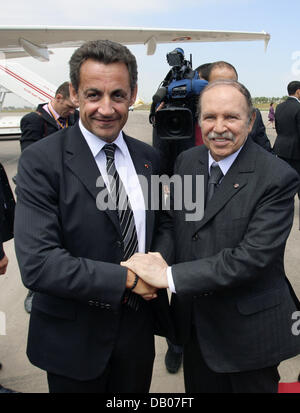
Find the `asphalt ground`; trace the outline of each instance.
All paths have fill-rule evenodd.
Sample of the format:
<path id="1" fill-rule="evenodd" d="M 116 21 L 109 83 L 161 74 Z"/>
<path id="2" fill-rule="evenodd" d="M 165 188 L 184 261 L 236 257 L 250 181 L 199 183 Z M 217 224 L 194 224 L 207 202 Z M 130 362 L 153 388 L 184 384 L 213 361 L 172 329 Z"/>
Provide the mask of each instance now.
<path id="1" fill-rule="evenodd" d="M 0 383 L 4 386 L 23 393 L 47 393 L 48 389 L 45 372 L 31 365 L 26 355 L 26 346 L 29 316 L 24 309 L 24 302 L 27 292 L 26 288 L 22 284 L 14 250 L 14 244 L 12 240 L 5 243 L 5 252 L 9 259 L 9 266 L 6 274 L 0 277 L 0 327 L 0 361 L 3 366 L 0 372 Z M 168 374 L 164 364 L 164 359 L 167 346 L 164 338 L 156 337 L 156 355 L 152 383 L 150 393 L 184 393 L 183 374 L 182 367 L 177 374 Z M 295 197 L 295 217 L 293 227 L 287 243 L 285 262 L 286 272 L 299 298 L 300 296 L 300 259 L 299 202 Z M 125 129 L 128 134 L 151 144 L 152 127 L 148 122 L 148 111 L 135 111 L 130 113 L 128 122 Z M 20 155 L 19 141 L 0 142 L 0 160 L 6 169 L 12 188 L 15 188 L 11 178 L 16 174 L 18 160 Z M 282 382 L 295 382 L 300 372 L 300 356 L 281 362 L 279 369 Z M 267 127 L 267 134 L 273 144 L 275 137 L 275 130 Z M 267 112 L 263 112 L 263 118 L 266 122 Z"/>

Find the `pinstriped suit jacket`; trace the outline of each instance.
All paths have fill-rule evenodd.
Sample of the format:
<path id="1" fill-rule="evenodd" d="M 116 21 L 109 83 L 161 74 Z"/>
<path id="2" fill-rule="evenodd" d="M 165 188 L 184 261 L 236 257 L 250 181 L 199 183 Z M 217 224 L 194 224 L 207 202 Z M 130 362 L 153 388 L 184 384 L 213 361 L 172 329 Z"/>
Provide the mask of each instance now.
<path id="1" fill-rule="evenodd" d="M 178 343 L 187 342 L 193 319 L 195 324 L 202 353 L 208 365 L 214 372 L 236 372 L 262 368 L 275 365 L 288 358 L 300 354 L 300 337 L 292 334 L 293 315 L 300 303 L 291 288 L 285 275 L 284 264 L 284 254 L 286 242 L 294 217 L 294 197 L 299 184 L 297 173 L 284 162 L 266 151 L 248 139 L 205 210 L 204 217 L 199 221 L 186 222 L 185 217 L 187 210 L 173 210 L 173 230 L 166 231 L 161 237 L 156 239 L 156 247 L 163 255 L 167 253 L 166 248 L 174 239 L 175 245 L 175 258 L 172 270 L 176 293 L 172 297 L 172 309 L 175 321 Z M 208 150 L 203 146 L 184 151 L 177 159 L 175 173 L 181 175 L 204 175 L 206 185 L 208 177 Z"/>
<path id="2" fill-rule="evenodd" d="M 122 298 L 125 288 L 127 269 L 118 265 L 123 257 L 123 252 L 120 229 L 116 211 L 101 211 L 95 206 L 99 190 L 95 185 L 100 173 L 90 150 L 77 125 L 52 135 L 30 146 L 21 155 L 17 177 L 17 201 L 15 225 L 15 245 L 22 278 L 26 287 L 36 292 L 34 296 L 29 333 L 27 353 L 32 363 L 43 369 L 65 376 L 83 380 L 99 377 L 107 362 L 114 346 L 118 329 Z M 143 175 L 149 181 L 152 174 L 159 174 L 159 157 L 154 149 L 140 141 L 124 136 L 138 175 Z M 168 301 L 164 290 L 154 304 L 143 301 L 139 311 L 145 312 L 145 321 L 151 312 L 157 323 L 157 334 L 166 334 Z M 146 249 L 149 251 L 157 220 L 156 212 L 149 209 L 146 213 Z"/>

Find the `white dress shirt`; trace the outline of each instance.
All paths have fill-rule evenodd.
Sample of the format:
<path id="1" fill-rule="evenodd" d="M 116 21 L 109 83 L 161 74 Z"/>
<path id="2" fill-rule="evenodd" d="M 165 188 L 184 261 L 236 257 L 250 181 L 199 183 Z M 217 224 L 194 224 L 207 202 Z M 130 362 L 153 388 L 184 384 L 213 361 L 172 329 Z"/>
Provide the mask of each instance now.
<path id="1" fill-rule="evenodd" d="M 145 211 L 145 202 L 139 180 L 127 146 L 121 131 L 117 139 L 113 142 L 116 146 L 115 157 L 115 165 L 124 186 L 132 208 L 137 233 L 138 243 L 138 252 L 145 253 L 146 226 Z M 102 176 L 108 190 L 109 190 L 109 185 L 106 164 L 106 155 L 103 148 L 107 143 L 86 129 L 79 119 L 79 127 L 94 157 L 99 170 Z"/>

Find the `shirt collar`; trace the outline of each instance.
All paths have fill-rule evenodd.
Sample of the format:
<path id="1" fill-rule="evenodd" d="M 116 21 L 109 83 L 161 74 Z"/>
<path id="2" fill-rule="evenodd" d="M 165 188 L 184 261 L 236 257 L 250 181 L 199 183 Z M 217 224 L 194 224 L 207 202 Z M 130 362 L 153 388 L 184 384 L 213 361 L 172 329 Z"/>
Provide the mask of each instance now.
<path id="1" fill-rule="evenodd" d="M 300 100 L 295 96 L 289 96 L 289 98 L 293 98 L 296 99 L 300 104 Z"/>
<path id="2" fill-rule="evenodd" d="M 81 119 L 79 121 L 79 126 L 82 133 L 84 137 L 87 142 L 90 149 L 95 159 L 97 156 L 103 148 L 103 147 L 108 143 L 103 140 L 97 136 L 92 133 L 83 126 Z M 121 130 L 118 136 L 113 143 L 120 149 L 122 155 L 126 156 L 126 144 L 124 140 L 122 131 Z"/>
<path id="3" fill-rule="evenodd" d="M 50 101 L 47 106 L 50 107 L 51 110 L 55 117 L 55 120 L 57 120 L 60 116 L 55 110 L 53 107 L 52 103 Z"/>
<path id="4" fill-rule="evenodd" d="M 210 150 L 208 153 L 209 158 L 208 161 L 208 166 L 210 172 L 210 168 L 213 163 L 219 165 L 220 168 L 224 176 L 225 176 L 228 171 L 237 157 L 244 145 L 246 141 L 244 143 L 238 150 L 227 157 L 217 162 L 215 161 L 211 155 Z"/>

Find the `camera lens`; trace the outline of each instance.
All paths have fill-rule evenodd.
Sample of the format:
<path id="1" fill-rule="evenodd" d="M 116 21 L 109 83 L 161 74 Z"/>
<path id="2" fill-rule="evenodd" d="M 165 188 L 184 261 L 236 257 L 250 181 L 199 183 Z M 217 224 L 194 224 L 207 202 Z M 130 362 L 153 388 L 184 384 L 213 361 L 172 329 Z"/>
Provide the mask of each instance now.
<path id="1" fill-rule="evenodd" d="M 193 137 L 193 121 L 192 112 L 187 108 L 172 107 L 168 107 L 157 111 L 156 115 L 156 119 L 157 135 L 162 139 L 187 139 Z"/>
<path id="2" fill-rule="evenodd" d="M 183 127 L 182 123 L 182 119 L 180 115 L 178 114 L 173 114 L 175 115 L 169 114 L 171 115 L 167 117 L 165 121 L 166 123 L 165 128 L 166 126 L 166 130 L 168 130 L 170 134 L 174 135 L 178 135 L 182 133 L 182 127 Z"/>

